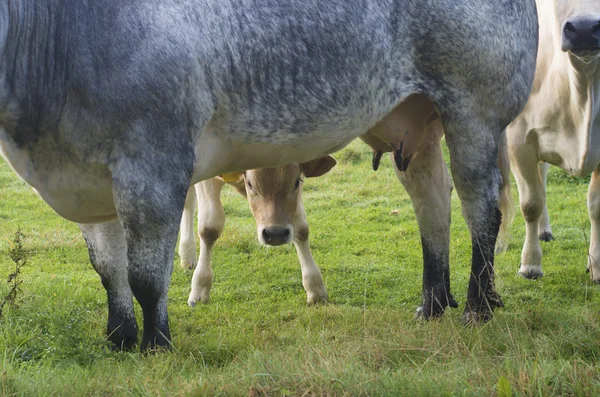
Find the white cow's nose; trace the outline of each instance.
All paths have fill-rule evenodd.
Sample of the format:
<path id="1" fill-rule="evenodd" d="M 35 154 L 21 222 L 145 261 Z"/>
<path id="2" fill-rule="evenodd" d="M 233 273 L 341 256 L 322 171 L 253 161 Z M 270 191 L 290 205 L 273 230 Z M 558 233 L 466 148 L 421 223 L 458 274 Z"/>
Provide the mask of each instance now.
<path id="1" fill-rule="evenodd" d="M 594 18 L 579 18 L 567 21 L 563 29 L 563 50 L 567 51 L 588 50 L 600 49 L 600 17 L 596 17 Z"/>

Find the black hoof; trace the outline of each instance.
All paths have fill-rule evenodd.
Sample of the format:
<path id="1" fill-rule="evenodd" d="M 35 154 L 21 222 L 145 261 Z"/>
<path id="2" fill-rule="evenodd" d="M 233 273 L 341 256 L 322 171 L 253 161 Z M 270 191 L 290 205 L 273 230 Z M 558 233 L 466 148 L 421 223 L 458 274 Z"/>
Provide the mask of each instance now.
<path id="1" fill-rule="evenodd" d="M 538 235 L 539 240 L 545 242 L 549 242 L 553 240 L 554 240 L 553 234 L 550 232 L 543 232 Z"/>
<path id="2" fill-rule="evenodd" d="M 141 346 L 141 351 L 145 353 L 151 353 L 166 350 L 170 350 L 171 344 L 169 336 L 166 336 L 160 333 L 155 330 L 154 332 L 144 333 Z"/>
<path id="3" fill-rule="evenodd" d="M 499 294 L 492 292 L 487 295 L 486 299 L 482 302 L 467 303 L 463 316 L 463 322 L 465 325 L 472 324 L 479 324 L 489 322 L 493 317 L 493 313 L 494 309 L 504 307 L 502 300 Z"/>
<path id="4" fill-rule="evenodd" d="M 440 317 L 444 314 L 446 307 L 457 308 L 458 304 L 454 298 L 452 294 L 443 294 L 441 293 L 437 295 L 432 295 L 426 294 L 423 300 L 423 305 L 416 309 L 415 318 L 427 320 Z M 437 296 L 443 296 L 443 298 L 438 299 Z"/>
<path id="5" fill-rule="evenodd" d="M 113 329 L 108 328 L 108 339 L 112 344 L 112 348 L 117 351 L 132 351 L 137 344 L 137 337 L 138 331 L 137 324 L 134 323 L 133 325 L 126 326 L 126 324 L 121 324 L 120 326 Z"/>

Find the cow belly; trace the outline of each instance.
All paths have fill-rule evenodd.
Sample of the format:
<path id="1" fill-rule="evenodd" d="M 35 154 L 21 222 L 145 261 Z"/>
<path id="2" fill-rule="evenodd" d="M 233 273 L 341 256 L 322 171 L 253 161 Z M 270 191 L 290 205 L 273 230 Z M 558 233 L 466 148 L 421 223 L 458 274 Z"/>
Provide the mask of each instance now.
<path id="1" fill-rule="evenodd" d="M 112 180 L 108 168 L 104 166 L 75 164 L 65 161 L 58 155 L 49 154 L 45 159 L 37 158 L 33 160 L 27 151 L 19 149 L 5 141 L 0 140 L 0 153 L 16 173 L 27 183 L 31 186 L 44 201 L 60 215 L 68 220 L 80 223 L 96 223 L 103 222 L 116 218 L 116 213 L 112 193 Z"/>
<path id="2" fill-rule="evenodd" d="M 42 188 L 34 188 L 40 197 L 61 216 L 71 221 L 79 223 L 99 223 L 108 221 L 116 218 L 116 210 L 113 199 L 112 190 L 112 185 L 106 181 L 97 179 L 93 176 L 87 175 L 75 175 L 71 174 L 69 177 L 69 182 L 68 186 L 61 183 L 45 183 Z M 98 182 L 96 186 L 90 186 L 94 182 Z"/>
<path id="3" fill-rule="evenodd" d="M 207 128 L 195 145 L 196 166 L 192 180 L 192 184 L 225 173 L 260 168 L 274 167 L 281 166 L 295 162 L 301 163 L 336 151 L 347 145 L 363 131 L 366 127 L 362 130 L 341 129 L 324 133 L 309 133 L 301 136 L 281 133 L 278 138 L 287 137 L 282 141 L 247 142 L 243 139 L 223 139 L 220 134 Z"/>

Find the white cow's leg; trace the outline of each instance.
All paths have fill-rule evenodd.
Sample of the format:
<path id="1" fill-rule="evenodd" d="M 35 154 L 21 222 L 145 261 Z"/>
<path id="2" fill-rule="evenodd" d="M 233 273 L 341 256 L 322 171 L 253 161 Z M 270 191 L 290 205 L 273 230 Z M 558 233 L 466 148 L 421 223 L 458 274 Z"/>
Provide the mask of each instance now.
<path id="1" fill-rule="evenodd" d="M 450 291 L 449 263 L 450 203 L 452 185 L 444 161 L 440 143 L 440 135 L 427 136 L 425 145 L 420 148 L 405 172 L 400 171 L 394 166 L 397 175 L 410 196 L 418 222 L 421 236 L 424 265 L 423 271 L 422 306 L 417 313 L 427 319 L 431 317 L 439 316 L 443 314 L 447 306 L 458 307 Z"/>
<path id="2" fill-rule="evenodd" d="M 545 201 L 543 208 L 542 214 L 540 219 L 538 236 L 539 240 L 547 242 L 553 240 L 553 236 L 551 228 L 549 215 L 548 210 L 547 204 Z M 547 179 L 549 164 L 544 162 L 538 163 L 538 168 L 539 176 L 542 182 L 542 185 L 544 189 L 544 197 L 547 183 Z"/>
<path id="3" fill-rule="evenodd" d="M 510 151 L 512 159 L 513 171 L 518 188 L 521 211 L 525 220 L 526 226 L 526 235 L 521 257 L 521 264 L 518 274 L 526 278 L 538 278 L 543 275 L 542 266 L 542 251 L 539 239 L 539 229 L 540 219 L 545 206 L 545 190 L 538 167 L 538 158 L 534 147 L 527 145 L 513 146 Z"/>
<path id="4" fill-rule="evenodd" d="M 314 304 L 327 301 L 328 297 L 324 284 L 320 270 L 316 264 L 311 253 L 309 242 L 309 228 L 306 219 L 305 212 L 301 198 L 299 196 L 298 207 L 293 222 L 294 231 L 293 240 L 298 256 L 301 265 L 302 279 L 303 286 L 307 294 L 307 304 Z"/>
<path id="5" fill-rule="evenodd" d="M 100 224 L 79 224 L 80 228 L 87 244 L 91 263 L 100 276 L 103 285 L 107 291 L 108 305 L 108 321 L 107 330 L 108 338 L 118 349 L 131 349 L 137 342 L 137 335 L 138 329 L 134 312 L 132 292 L 128 282 L 127 263 L 127 252 L 125 236 L 123 228 L 118 220 Z"/>
<path id="6" fill-rule="evenodd" d="M 181 221 L 180 228 L 179 254 L 181 267 L 185 269 L 192 269 L 196 267 L 196 250 L 194 224 L 194 215 L 196 204 L 196 193 L 195 188 L 191 187 L 188 192 Z"/>
<path id="7" fill-rule="evenodd" d="M 210 299 L 210 290 L 212 286 L 213 278 L 213 272 L 211 266 L 211 259 L 212 249 L 215 243 L 223 231 L 225 220 L 224 210 L 220 198 L 221 190 L 224 184 L 219 178 L 213 178 L 196 184 L 196 193 L 198 200 L 198 234 L 200 238 L 200 253 L 197 266 L 192 277 L 191 290 L 188 300 L 188 305 L 193 306 L 199 301 L 203 303 L 208 303 Z"/>
<path id="8" fill-rule="evenodd" d="M 592 175 L 587 197 L 588 211 L 591 223 L 590 246 L 587 267 L 594 282 L 600 283 L 600 169 L 596 169 Z"/>

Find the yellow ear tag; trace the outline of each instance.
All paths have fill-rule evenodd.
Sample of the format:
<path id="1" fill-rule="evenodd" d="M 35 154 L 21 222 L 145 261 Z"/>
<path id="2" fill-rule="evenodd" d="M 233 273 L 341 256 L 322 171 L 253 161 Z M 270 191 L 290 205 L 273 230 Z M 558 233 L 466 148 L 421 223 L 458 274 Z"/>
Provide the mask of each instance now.
<path id="1" fill-rule="evenodd" d="M 241 180 L 244 174 L 243 172 L 235 172 L 237 173 L 232 173 L 222 174 L 221 177 L 226 183 L 232 183 L 237 182 Z"/>

